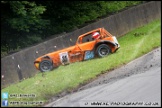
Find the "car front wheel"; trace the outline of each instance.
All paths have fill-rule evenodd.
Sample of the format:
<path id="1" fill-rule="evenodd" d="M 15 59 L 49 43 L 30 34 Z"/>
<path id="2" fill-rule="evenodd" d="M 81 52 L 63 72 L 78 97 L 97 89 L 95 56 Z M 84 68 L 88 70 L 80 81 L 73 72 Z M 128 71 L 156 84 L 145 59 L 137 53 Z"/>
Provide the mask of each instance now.
<path id="1" fill-rule="evenodd" d="M 51 61 L 49 60 L 44 60 L 40 62 L 39 67 L 40 71 L 42 72 L 51 71 L 53 69 L 53 65 Z"/>
<path id="2" fill-rule="evenodd" d="M 111 50 L 109 46 L 105 44 L 102 44 L 98 46 L 96 50 L 96 52 L 97 56 L 102 57 L 103 57 L 110 54 L 111 52 Z"/>

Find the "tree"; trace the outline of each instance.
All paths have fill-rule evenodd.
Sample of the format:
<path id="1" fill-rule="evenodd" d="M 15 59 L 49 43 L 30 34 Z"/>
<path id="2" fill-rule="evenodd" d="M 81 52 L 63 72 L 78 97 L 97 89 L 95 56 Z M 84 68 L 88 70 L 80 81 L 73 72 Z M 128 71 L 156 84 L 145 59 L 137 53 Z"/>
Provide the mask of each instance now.
<path id="1" fill-rule="evenodd" d="M 41 28 L 49 24 L 49 21 L 47 20 L 41 19 L 41 16 L 40 15 L 44 13 L 46 9 L 45 10 L 45 6 L 40 6 L 42 5 L 37 6 L 35 2 L 21 1 L 9 1 L 8 3 L 10 4 L 13 14 L 13 16 L 11 18 L 7 19 L 7 21 L 11 26 L 12 28 L 17 30 L 20 31 L 20 30 L 28 32 L 31 30 L 36 30 L 43 29 Z"/>
<path id="2" fill-rule="evenodd" d="M 41 35 L 42 33 L 50 23 L 49 20 L 43 19 L 42 16 L 45 11 L 46 11 L 46 7 L 39 4 L 37 4 L 33 1 L 1 1 L 1 42 L 1 53 L 6 51 L 8 52 L 11 50 L 13 50 L 26 47 L 30 44 L 32 44 L 41 40 Z"/>

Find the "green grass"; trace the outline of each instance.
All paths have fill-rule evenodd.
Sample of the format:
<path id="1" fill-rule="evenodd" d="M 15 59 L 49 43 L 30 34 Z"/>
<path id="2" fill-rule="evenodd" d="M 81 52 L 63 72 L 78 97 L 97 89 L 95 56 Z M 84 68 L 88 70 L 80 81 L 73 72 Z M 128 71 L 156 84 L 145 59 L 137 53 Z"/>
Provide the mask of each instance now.
<path id="1" fill-rule="evenodd" d="M 44 74 L 40 73 L 31 78 L 25 80 L 19 83 L 10 86 L 1 90 L 1 94 L 3 92 L 7 92 L 10 94 L 34 94 L 37 96 L 34 98 L 9 98 L 9 102 L 14 101 L 43 101 L 43 103 L 47 102 L 50 99 L 57 94 L 63 91 L 70 91 L 77 87 L 80 84 L 84 84 L 91 79 L 95 79 L 98 75 L 114 68 L 120 67 L 120 66 L 129 62 L 134 59 L 139 57 L 147 53 L 153 49 L 158 47 L 161 46 L 161 22 L 160 20 L 156 20 L 142 27 L 135 29 L 124 36 L 118 38 L 121 48 L 115 53 L 110 55 L 103 58 L 98 58 L 82 62 L 78 62 L 65 66 L 61 66 L 54 70 L 53 71 L 44 73 Z M 13 105 L 8 105 L 11 106 Z"/>

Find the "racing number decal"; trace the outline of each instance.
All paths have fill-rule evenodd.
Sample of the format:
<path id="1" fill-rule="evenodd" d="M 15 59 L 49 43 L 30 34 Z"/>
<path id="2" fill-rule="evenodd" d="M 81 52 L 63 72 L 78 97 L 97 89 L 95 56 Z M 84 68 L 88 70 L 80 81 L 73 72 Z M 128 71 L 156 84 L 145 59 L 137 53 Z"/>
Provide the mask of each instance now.
<path id="1" fill-rule="evenodd" d="M 65 56 L 62 56 L 62 62 L 65 63 L 68 61 L 67 58 L 66 54 Z"/>
<path id="2" fill-rule="evenodd" d="M 69 59 L 68 52 L 62 52 L 64 53 L 59 53 L 60 57 L 60 60 L 63 65 L 65 64 L 69 64 Z"/>

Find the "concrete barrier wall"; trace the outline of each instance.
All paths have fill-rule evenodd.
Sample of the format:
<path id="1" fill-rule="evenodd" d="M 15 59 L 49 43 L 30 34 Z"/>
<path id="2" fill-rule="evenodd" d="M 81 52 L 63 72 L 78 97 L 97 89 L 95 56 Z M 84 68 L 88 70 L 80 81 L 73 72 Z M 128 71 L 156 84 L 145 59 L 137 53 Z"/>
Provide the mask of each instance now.
<path id="1" fill-rule="evenodd" d="M 103 27 L 107 30 L 113 35 L 117 36 L 118 37 L 123 35 L 136 28 L 146 24 L 156 19 L 162 18 L 161 17 L 161 1 L 153 1 L 147 3 L 136 6 L 133 7 L 127 10 L 123 11 L 119 13 L 100 20 L 84 27 L 80 29 L 78 29 L 72 32 L 63 34 L 56 38 L 51 39 L 47 41 L 41 43 L 35 46 L 28 48 L 25 49 L 11 55 L 5 57 L 1 59 L 1 89 L 8 86 L 9 85 L 18 82 L 22 80 L 33 76 L 40 71 L 36 70 L 33 63 L 36 58 L 45 54 L 51 52 L 67 47 L 74 45 L 79 35 L 80 35 L 91 30 L 101 27 Z M 72 41 L 69 40 L 71 39 Z"/>

